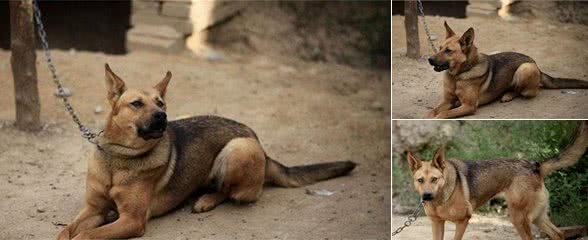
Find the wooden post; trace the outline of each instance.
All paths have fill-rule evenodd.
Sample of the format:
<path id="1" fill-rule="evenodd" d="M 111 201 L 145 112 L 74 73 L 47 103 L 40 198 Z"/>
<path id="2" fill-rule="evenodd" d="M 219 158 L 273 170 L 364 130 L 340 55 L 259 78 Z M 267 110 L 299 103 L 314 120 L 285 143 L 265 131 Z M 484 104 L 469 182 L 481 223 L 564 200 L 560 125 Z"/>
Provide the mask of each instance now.
<path id="1" fill-rule="evenodd" d="M 39 130 L 41 128 L 40 117 L 40 106 L 37 82 L 35 42 L 35 37 L 33 15 L 32 0 L 22 0 L 20 1 L 9 1 L 10 7 L 11 39 L 11 64 L 14 82 L 16 117 L 16 125 L 19 129 L 29 131 Z"/>
<path id="2" fill-rule="evenodd" d="M 418 28 L 417 4 L 416 0 L 408 0 L 404 2 L 405 10 L 404 8 L 405 22 L 405 27 L 407 43 L 407 55 L 408 57 L 416 59 L 420 57 L 420 48 Z"/>

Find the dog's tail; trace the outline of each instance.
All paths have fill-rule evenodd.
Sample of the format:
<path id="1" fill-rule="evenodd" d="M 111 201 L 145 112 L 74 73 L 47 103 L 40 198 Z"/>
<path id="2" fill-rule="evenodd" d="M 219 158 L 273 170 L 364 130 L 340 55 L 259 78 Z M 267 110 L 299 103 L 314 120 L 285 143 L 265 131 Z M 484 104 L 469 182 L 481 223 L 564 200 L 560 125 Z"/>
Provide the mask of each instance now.
<path id="1" fill-rule="evenodd" d="M 577 131 L 576 136 L 573 142 L 567 146 L 565 150 L 556 157 L 548 160 L 541 163 L 540 170 L 542 176 L 546 176 L 556 170 L 574 165 L 583 155 L 588 147 L 588 126 L 587 121 L 582 121 L 579 125 Z"/>
<path id="2" fill-rule="evenodd" d="M 547 74 L 542 72 L 541 74 L 541 78 L 540 82 L 542 88 L 551 89 L 577 89 L 588 88 L 588 81 L 584 80 L 564 78 L 556 78 L 552 77 Z"/>
<path id="3" fill-rule="evenodd" d="M 291 167 L 287 167 L 276 161 L 266 156 L 266 170 L 265 177 L 266 181 L 282 187 L 298 187 L 344 175 L 350 172 L 355 168 L 357 164 L 351 161 L 342 161 L 322 163 L 298 166 Z"/>

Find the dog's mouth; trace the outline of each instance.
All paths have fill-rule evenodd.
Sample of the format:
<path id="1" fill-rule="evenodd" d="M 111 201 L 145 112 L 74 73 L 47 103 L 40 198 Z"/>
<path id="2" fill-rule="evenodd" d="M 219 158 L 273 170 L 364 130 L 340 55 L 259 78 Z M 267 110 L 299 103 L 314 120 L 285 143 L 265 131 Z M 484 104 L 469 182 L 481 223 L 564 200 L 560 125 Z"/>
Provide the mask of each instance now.
<path id="1" fill-rule="evenodd" d="M 138 128 L 138 133 L 139 137 L 143 138 L 144 140 L 157 139 L 162 137 L 165 131 L 167 126 L 167 122 L 165 121 L 159 121 L 161 122 L 157 122 L 151 123 L 148 127 L 144 127 Z"/>
<path id="2" fill-rule="evenodd" d="M 445 64 L 433 64 L 435 65 L 431 64 L 434 66 L 434 71 L 439 72 L 449 69 L 449 64 L 447 63 L 443 63 Z"/>

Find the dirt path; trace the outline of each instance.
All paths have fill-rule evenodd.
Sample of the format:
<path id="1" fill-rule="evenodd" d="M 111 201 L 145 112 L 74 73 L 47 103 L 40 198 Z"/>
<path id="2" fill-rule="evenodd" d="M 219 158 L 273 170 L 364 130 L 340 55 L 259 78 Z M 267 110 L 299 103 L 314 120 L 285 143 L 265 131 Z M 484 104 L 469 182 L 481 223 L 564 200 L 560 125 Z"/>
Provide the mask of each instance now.
<path id="1" fill-rule="evenodd" d="M 465 19 L 459 19 L 433 16 L 427 18 L 430 29 L 437 38 L 444 38 L 445 34 L 442 21 L 446 20 L 459 35 L 473 25 L 476 32 L 475 43 L 481 52 L 488 53 L 499 51 L 515 51 L 524 53 L 534 58 L 542 71 L 554 76 L 584 79 L 588 80 L 588 50 L 586 42 L 588 41 L 588 26 L 569 24 L 547 23 L 541 21 L 512 23 L 492 18 L 472 17 Z M 441 84 L 442 74 L 434 71 L 428 64 L 425 59 L 413 60 L 405 57 L 406 50 L 404 24 L 404 17 L 394 16 L 393 21 L 393 103 L 393 118 L 421 118 L 438 103 L 441 95 Z M 508 103 L 501 103 L 495 102 L 480 108 L 476 114 L 467 118 L 588 118 L 588 109 L 586 105 L 588 101 L 588 90 L 575 90 L 543 90 L 535 99 L 524 99 L 518 98 Z M 421 31 L 421 54 L 431 55 L 431 50 L 425 39 L 425 34 Z M 436 44 L 441 42 L 437 39 Z"/>
<path id="2" fill-rule="evenodd" d="M 520 238 L 515 229 L 509 221 L 507 217 L 489 216 L 484 216 L 475 214 L 470 221 L 463 239 L 482 240 L 516 240 Z M 432 235 L 431 224 L 427 217 L 422 217 L 417 219 L 417 221 L 397 235 L 392 239 L 413 240 L 431 239 Z M 455 224 L 448 222 L 445 226 L 445 232 L 444 239 L 453 239 L 455 232 Z M 407 218 L 406 216 L 398 215 L 393 215 L 392 229 L 394 230 L 402 225 Z M 537 235 L 537 230 L 533 232 Z"/>
<path id="3" fill-rule="evenodd" d="M 132 87 L 148 87 L 160 80 L 168 68 L 174 74 L 168 93 L 168 114 L 171 119 L 186 115 L 217 114 L 241 121 L 256 130 L 266 151 L 287 165 L 349 159 L 359 162 L 359 167 L 349 176 L 297 189 L 267 188 L 260 201 L 255 204 L 240 206 L 225 204 L 210 212 L 196 215 L 190 213 L 188 204 L 172 213 L 150 221 L 144 239 L 342 239 L 389 239 L 390 223 L 390 104 L 390 71 L 361 70 L 333 64 L 306 63 L 295 59 L 273 58 L 262 56 L 231 56 L 224 62 L 208 62 L 187 56 L 174 56 L 143 52 L 120 56 L 105 55 L 98 53 L 54 51 L 57 66 L 67 86 L 73 89 L 73 104 L 83 120 L 93 126 L 101 125 L 108 109 L 103 88 L 105 61 Z M 1 202 L 0 239 L 48 239 L 53 237 L 75 216 L 82 206 L 86 160 L 92 147 L 77 135 L 73 124 L 65 114 L 59 99 L 52 96 L 53 90 L 46 67 L 38 53 L 42 117 L 47 125 L 45 130 L 37 134 L 25 134 L 14 129 L 11 124 L 14 118 L 12 83 L 8 51 L 0 51 L 0 76 L 0 179 Z M 334 190 L 334 195 L 327 197 L 305 195 L 305 188 Z M 106 110 L 97 114 L 93 112 L 97 105 Z"/>

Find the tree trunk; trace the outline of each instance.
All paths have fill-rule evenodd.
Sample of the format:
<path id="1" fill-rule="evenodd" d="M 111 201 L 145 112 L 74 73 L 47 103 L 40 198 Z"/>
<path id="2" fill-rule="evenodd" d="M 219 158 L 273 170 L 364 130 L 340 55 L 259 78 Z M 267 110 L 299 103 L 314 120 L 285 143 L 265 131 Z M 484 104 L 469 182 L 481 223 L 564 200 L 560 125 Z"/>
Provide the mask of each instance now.
<path id="1" fill-rule="evenodd" d="M 11 64 L 14 82 L 16 113 L 16 125 L 19 129 L 29 131 L 39 130 L 41 128 L 40 117 L 40 108 L 39 95 L 37 85 L 36 58 L 35 47 L 35 37 L 33 15 L 32 0 L 24 0 L 20 1 L 10 1 L 11 44 Z"/>
<path id="2" fill-rule="evenodd" d="M 407 0 L 405 3 L 405 27 L 407 42 L 407 55 L 408 57 L 416 59 L 420 57 L 420 48 L 418 28 L 417 4 L 416 0 Z"/>

